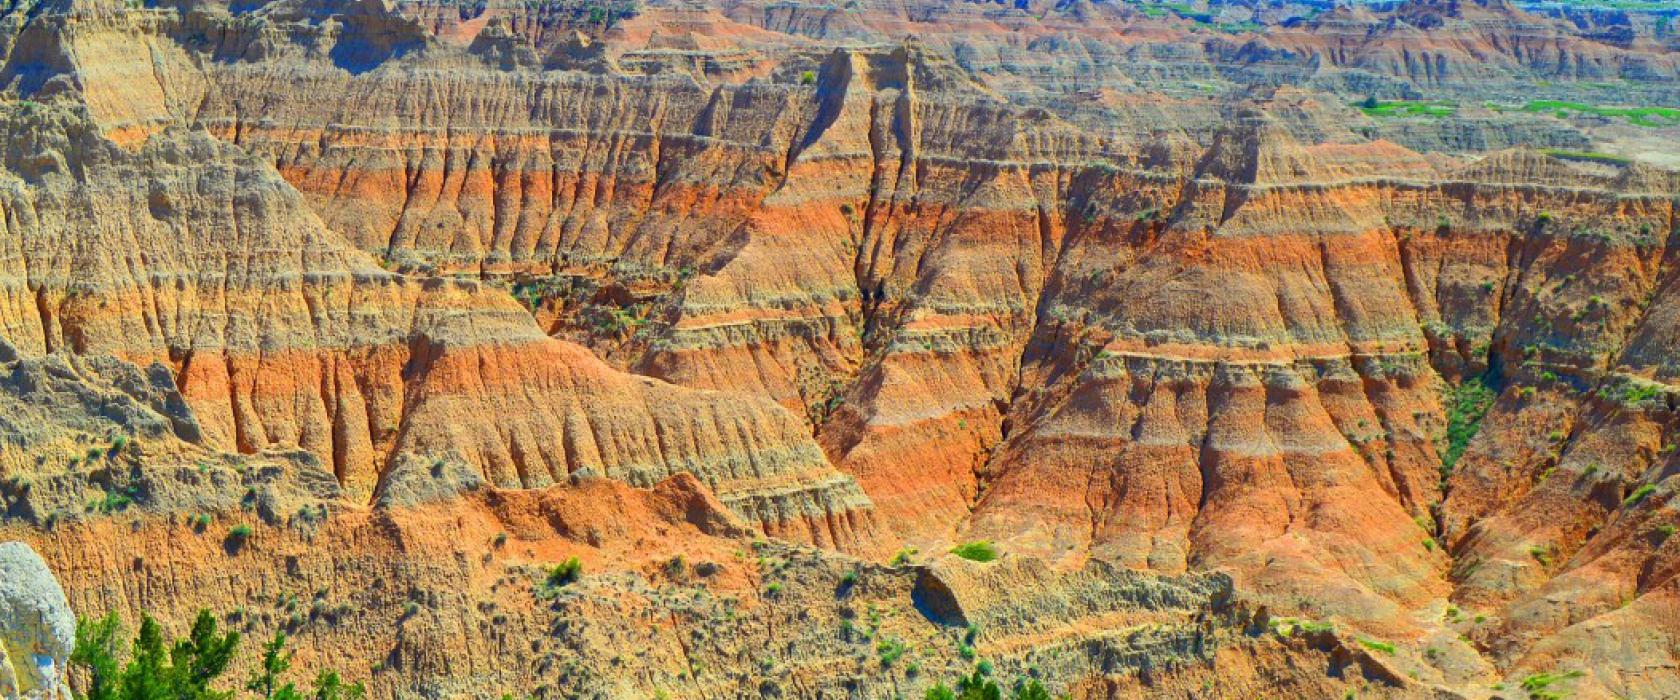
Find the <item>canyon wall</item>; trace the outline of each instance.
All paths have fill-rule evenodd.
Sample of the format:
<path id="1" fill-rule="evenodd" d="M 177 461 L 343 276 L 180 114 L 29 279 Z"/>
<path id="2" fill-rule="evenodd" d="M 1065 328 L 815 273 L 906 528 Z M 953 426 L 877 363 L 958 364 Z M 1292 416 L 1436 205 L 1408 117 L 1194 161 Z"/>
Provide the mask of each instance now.
<path id="1" fill-rule="evenodd" d="M 1635 128 L 1608 118 L 1496 109 L 1491 100 L 1589 95 L 1614 80 L 1628 102 L 1680 100 L 1680 58 L 1650 37 L 1612 42 L 1497 0 L 1412 0 L 1387 11 L 1345 7 L 1250 29 L 1116 3 L 620 6 L 331 3 L 39 3 L 4 13 L 3 307 L 9 439 L 0 449 L 9 527 L 61 569 L 111 566 L 90 556 L 133 500 L 149 577 L 229 556 L 170 514 L 256 512 L 285 535 L 246 558 L 254 572 L 331 548 L 351 586 L 422 576 L 442 589 L 483 583 L 485 599 L 541 608 L 504 574 L 588 545 L 593 565 L 657 579 L 659 565 L 633 542 L 673 557 L 677 530 L 728 519 L 718 553 L 758 535 L 805 544 L 800 576 L 916 551 L 927 572 L 970 565 L 938 554 L 963 541 L 992 540 L 1044 590 L 1226 584 L 1234 601 L 1164 606 L 1217 612 L 1232 644 L 1190 654 L 1160 679 L 1144 671 L 1167 657 L 1103 648 L 1114 663 L 1061 666 L 1056 686 L 1090 696 L 1190 688 L 1214 668 L 1234 678 L 1323 653 L 1398 694 L 1464 691 L 1566 670 L 1578 692 L 1657 696 L 1674 691 L 1673 459 L 1679 320 L 1673 262 L 1680 175 L 1656 162 L 1588 151 Z M 764 673 L 738 653 L 650 666 L 722 665 L 748 677 L 640 673 L 641 663 L 601 656 L 629 632 L 611 625 L 499 669 L 451 659 L 540 637 L 536 624 L 393 648 L 375 694 L 466 693 L 476 682 L 526 692 L 562 658 L 575 685 L 610 668 L 609 697 L 677 683 L 699 695 L 736 693 Z M 465 546 L 377 565 L 373 551 L 404 550 L 390 523 L 476 517 L 479 540 L 506 525 L 499 498 L 549 520 L 513 560 Z M 152 608 L 167 593 L 111 582 L 70 584 L 79 607 Z M 169 616 L 255 594 L 207 570 Z M 883 568 L 879 603 L 913 617 L 921 569 Z M 1358 106 L 1366 98 L 1454 101 L 1454 114 L 1391 120 Z M 309 639 L 311 657 L 380 658 L 357 627 Z M 793 696 L 832 689 L 841 667 L 800 654 Z M 480 625 L 464 599 L 425 599 L 440 627 Z M 648 585 L 633 576 L 593 582 L 574 614 L 608 615 L 594 596 Z M 1041 632 L 1019 629 L 996 647 L 1023 670 Z M 934 682 L 876 668 L 861 693 Z M 625 514 L 568 512 L 595 497 L 638 503 Z M 1114 609 L 1078 609 L 1068 626 L 1109 629 Z M 769 602 L 752 624 L 810 627 Z M 413 590 L 366 601 L 382 624 Z M 1265 621 L 1287 618 L 1336 631 L 1276 634 Z M 331 505 L 324 524 L 293 514 L 297 499 Z M 288 574 L 260 592 L 278 596 L 319 576 Z M 283 495 L 234 493 L 265 472 Z M 769 643 L 757 629 L 725 634 L 734 647 Z M 680 637 L 716 622 L 702 615 L 672 623 Z M 952 621 L 929 620 L 916 634 L 954 633 Z M 652 532 L 602 531 L 622 517 Z"/>

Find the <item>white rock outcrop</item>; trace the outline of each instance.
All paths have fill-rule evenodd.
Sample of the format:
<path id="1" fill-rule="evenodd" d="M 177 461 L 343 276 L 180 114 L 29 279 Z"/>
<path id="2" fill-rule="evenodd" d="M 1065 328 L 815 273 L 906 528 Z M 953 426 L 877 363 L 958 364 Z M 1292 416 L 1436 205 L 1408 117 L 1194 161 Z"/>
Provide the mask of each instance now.
<path id="1" fill-rule="evenodd" d="M 68 660 L 73 648 L 76 622 L 61 586 L 38 554 L 23 542 L 2 542 L 0 546 L 0 700 L 69 700 L 71 696 L 65 677 Z"/>

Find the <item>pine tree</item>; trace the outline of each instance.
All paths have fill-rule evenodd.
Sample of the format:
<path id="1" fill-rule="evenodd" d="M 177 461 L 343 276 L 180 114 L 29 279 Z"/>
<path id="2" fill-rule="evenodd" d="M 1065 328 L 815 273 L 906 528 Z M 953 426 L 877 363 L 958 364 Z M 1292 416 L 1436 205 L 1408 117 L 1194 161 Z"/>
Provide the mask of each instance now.
<path id="1" fill-rule="evenodd" d="M 367 694 L 365 688 L 361 682 L 345 685 L 336 671 L 327 670 L 321 672 L 315 680 L 314 685 L 315 691 L 313 700 L 363 700 Z"/>
<path id="2" fill-rule="evenodd" d="M 116 639 L 122 625 L 113 611 L 103 618 L 96 620 L 82 619 L 78 621 L 75 644 L 71 658 L 72 663 L 88 669 L 89 689 L 83 700 L 119 700 L 122 684 L 122 680 L 116 655 L 117 645 Z"/>
<path id="3" fill-rule="evenodd" d="M 240 635 L 233 631 L 219 634 L 215 618 L 207 611 L 199 612 L 186 638 L 170 642 L 156 620 L 144 614 L 126 666 L 117 660 L 121 623 L 115 612 L 97 620 L 79 619 L 71 663 L 86 669 L 88 692 L 80 700 L 235 700 L 235 692 L 214 690 L 213 685 L 225 674 L 239 645 Z M 265 700 L 306 700 L 306 695 L 281 677 L 291 668 L 292 654 L 286 650 L 287 635 L 280 633 L 264 647 L 262 662 L 245 687 Z M 366 687 L 361 683 L 346 684 L 336 671 L 325 670 L 314 679 L 313 700 L 366 700 Z"/>
<path id="4" fill-rule="evenodd" d="M 1037 680 L 1032 680 L 1026 684 L 1017 688 L 1014 695 L 1015 700 L 1051 700 L 1051 696 L 1047 689 Z"/>
<path id="5" fill-rule="evenodd" d="M 215 618 L 206 610 L 202 610 L 198 615 L 187 638 L 176 643 L 171 653 L 176 697 L 186 700 L 228 700 L 233 697 L 232 691 L 217 691 L 210 688 L 210 683 L 225 672 L 240 641 L 240 635 L 232 630 L 225 635 L 217 635 Z"/>
<path id="6" fill-rule="evenodd" d="M 291 666 L 292 653 L 285 649 L 287 636 L 282 630 L 264 647 L 264 655 L 260 666 L 252 675 L 246 685 L 247 690 L 255 692 L 265 700 L 302 700 L 295 687 L 292 683 L 281 684 L 280 678 Z"/>
<path id="7" fill-rule="evenodd" d="M 958 686 L 958 700 L 1002 700 L 1002 691 L 995 682 L 988 679 L 977 669 L 971 676 L 960 680 Z"/>
<path id="8" fill-rule="evenodd" d="M 122 691 L 119 697 L 123 700 L 175 700 L 170 678 L 173 674 L 169 664 L 161 627 L 154 619 L 148 615 L 143 617 L 139 632 L 134 642 L 132 657 L 122 673 Z"/>

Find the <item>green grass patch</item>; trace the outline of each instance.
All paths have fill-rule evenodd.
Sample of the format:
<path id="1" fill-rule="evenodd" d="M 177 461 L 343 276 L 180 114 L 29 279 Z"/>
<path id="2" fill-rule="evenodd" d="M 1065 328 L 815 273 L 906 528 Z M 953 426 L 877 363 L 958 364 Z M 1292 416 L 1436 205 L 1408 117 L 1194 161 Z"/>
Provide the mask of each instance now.
<path id="1" fill-rule="evenodd" d="M 999 552 L 992 542 L 985 540 L 980 540 L 961 544 L 949 551 L 954 554 L 968 560 L 978 562 L 991 562 L 998 558 Z"/>
<path id="2" fill-rule="evenodd" d="M 1650 484 L 1646 484 L 1639 487 L 1630 494 L 1622 503 L 1623 507 L 1630 507 L 1638 503 L 1655 491 L 1656 487 Z"/>
<path id="3" fill-rule="evenodd" d="M 1395 648 L 1393 644 L 1362 637 L 1357 640 L 1360 645 L 1369 650 L 1381 652 L 1387 655 L 1395 655 Z"/>
<path id="4" fill-rule="evenodd" d="M 1519 111 L 1531 113 L 1550 113 L 1560 117 L 1566 117 L 1573 113 L 1623 119 L 1636 126 L 1655 128 L 1680 126 L 1680 109 L 1667 107 L 1617 107 L 1556 100 L 1535 100 L 1522 106 Z"/>
<path id="5" fill-rule="evenodd" d="M 1213 17 L 1211 13 L 1198 11 L 1189 2 L 1163 3 L 1164 8 L 1181 18 L 1203 24 L 1213 24 Z"/>
<path id="6" fill-rule="evenodd" d="M 1290 636 L 1296 634 L 1310 634 L 1334 632 L 1334 625 L 1329 622 L 1297 619 L 1285 617 L 1271 620 L 1269 627 L 1272 631 L 1280 636 Z"/>
<path id="7" fill-rule="evenodd" d="M 1459 108 L 1456 102 L 1441 100 L 1378 100 L 1374 98 L 1369 98 L 1353 105 L 1369 116 L 1390 118 L 1397 117 L 1423 117 L 1440 118 L 1455 115 Z"/>
<path id="8" fill-rule="evenodd" d="M 1559 159 L 1615 165 L 1627 165 L 1633 163 L 1632 159 L 1624 156 L 1594 151 L 1579 151 L 1562 149 L 1548 148 L 1541 151 L 1547 155 Z"/>
<path id="9" fill-rule="evenodd" d="M 1576 679 L 1585 675 L 1580 671 L 1569 671 L 1561 673 L 1540 673 L 1527 676 L 1520 683 L 1521 688 L 1534 696 L 1546 697 L 1545 691 L 1550 687 L 1562 681 Z"/>
<path id="10" fill-rule="evenodd" d="M 907 648 L 902 641 L 895 639 L 884 639 L 878 642 L 876 649 L 881 667 L 890 667 L 905 655 Z"/>

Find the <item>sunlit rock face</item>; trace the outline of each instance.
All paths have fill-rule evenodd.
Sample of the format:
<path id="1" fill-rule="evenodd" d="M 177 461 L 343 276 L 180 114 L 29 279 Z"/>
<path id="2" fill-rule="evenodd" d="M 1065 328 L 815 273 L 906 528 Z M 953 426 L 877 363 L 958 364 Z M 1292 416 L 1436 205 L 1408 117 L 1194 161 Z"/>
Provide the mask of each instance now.
<path id="1" fill-rule="evenodd" d="M 0 12 L 0 533 L 38 548 L 83 613 L 150 611 L 167 622 L 250 604 L 247 633 L 294 632 L 308 665 L 371 667 L 374 696 L 916 694 L 983 658 L 1081 697 L 1207 692 L 1331 696 L 1371 683 L 1398 697 L 1549 682 L 1579 693 L 1655 698 L 1676 693 L 1673 481 L 1680 315 L 1675 267 L 1680 118 L 1634 107 L 1680 104 L 1675 36 L 1640 13 L 1530 12 L 1502 0 L 1411 0 L 1390 7 L 1116 2 L 597 3 L 171 2 L 139 5 L 76 0 L 19 4 Z M 573 555 L 600 576 L 555 603 L 540 570 Z M 947 552 L 984 539 L 1002 560 L 971 563 Z M 229 528 L 260 523 L 247 548 L 228 545 Z"/>

